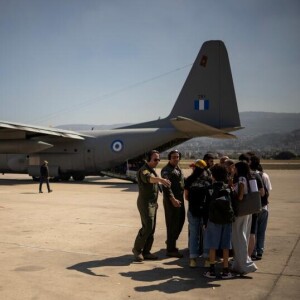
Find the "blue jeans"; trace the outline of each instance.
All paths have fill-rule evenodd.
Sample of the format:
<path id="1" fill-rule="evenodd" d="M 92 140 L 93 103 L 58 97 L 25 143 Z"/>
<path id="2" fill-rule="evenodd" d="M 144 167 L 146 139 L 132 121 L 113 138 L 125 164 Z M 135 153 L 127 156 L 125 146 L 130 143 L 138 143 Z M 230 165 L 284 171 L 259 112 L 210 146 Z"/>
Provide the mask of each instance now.
<path id="1" fill-rule="evenodd" d="M 203 233 L 202 229 L 203 223 L 203 218 L 201 217 L 194 217 L 189 210 L 187 214 L 189 225 L 189 241 L 188 239 L 189 252 L 190 258 L 196 258 L 203 253 L 199 252 L 202 251 L 203 245 Z"/>
<path id="2" fill-rule="evenodd" d="M 256 246 L 254 251 L 257 253 L 253 253 L 257 255 L 262 255 L 264 251 L 265 234 L 267 226 L 268 218 L 268 210 L 264 209 L 262 209 L 260 213 L 259 212 L 257 222 L 256 241 Z"/>

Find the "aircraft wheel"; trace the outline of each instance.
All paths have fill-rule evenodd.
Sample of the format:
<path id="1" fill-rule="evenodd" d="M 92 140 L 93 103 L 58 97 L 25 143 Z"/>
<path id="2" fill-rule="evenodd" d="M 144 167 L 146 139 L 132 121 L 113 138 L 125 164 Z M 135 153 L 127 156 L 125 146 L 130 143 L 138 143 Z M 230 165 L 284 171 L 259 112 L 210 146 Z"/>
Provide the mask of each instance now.
<path id="1" fill-rule="evenodd" d="M 40 181 L 40 178 L 38 177 L 32 176 L 33 181 L 38 182 Z"/>
<path id="2" fill-rule="evenodd" d="M 85 177 L 84 175 L 76 174 L 77 175 L 72 175 L 73 180 L 76 181 L 83 181 Z"/>

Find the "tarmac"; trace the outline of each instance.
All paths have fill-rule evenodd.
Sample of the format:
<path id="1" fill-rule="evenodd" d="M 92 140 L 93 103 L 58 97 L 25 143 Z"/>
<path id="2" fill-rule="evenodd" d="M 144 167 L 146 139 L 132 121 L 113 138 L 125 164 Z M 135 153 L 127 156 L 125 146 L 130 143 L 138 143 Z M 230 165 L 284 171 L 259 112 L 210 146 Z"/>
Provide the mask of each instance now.
<path id="1" fill-rule="evenodd" d="M 299 242 L 300 222 L 300 202 L 299 198 L 300 170 L 267 170 L 272 182 L 273 188 L 270 197 L 270 216 L 267 231 L 266 248 L 262 261 L 257 261 L 258 271 L 247 276 L 224 280 L 220 279 L 208 279 L 203 276 L 203 260 L 199 258 L 199 266 L 194 269 L 189 268 L 187 243 L 188 237 L 188 226 L 187 219 L 177 245 L 184 254 L 184 258 L 166 258 L 165 253 L 165 245 L 166 233 L 162 199 L 159 195 L 159 207 L 153 252 L 159 255 L 159 260 L 140 263 L 134 262 L 131 251 L 135 237 L 141 225 L 139 215 L 136 207 L 137 185 L 132 183 L 115 179 L 92 177 L 81 183 L 50 183 L 54 193 L 47 193 L 45 185 L 43 194 L 38 194 L 38 183 L 34 182 L 26 175 L 7 174 L 0 176 L 0 299 L 73 299 L 173 299 L 300 299 L 300 246 Z"/>

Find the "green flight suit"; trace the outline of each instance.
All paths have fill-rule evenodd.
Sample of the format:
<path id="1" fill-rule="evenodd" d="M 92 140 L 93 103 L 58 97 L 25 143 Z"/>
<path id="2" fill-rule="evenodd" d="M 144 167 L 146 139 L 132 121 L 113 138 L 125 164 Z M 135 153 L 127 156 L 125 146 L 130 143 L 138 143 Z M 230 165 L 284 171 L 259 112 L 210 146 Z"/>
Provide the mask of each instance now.
<path id="1" fill-rule="evenodd" d="M 154 239 L 154 235 L 156 223 L 156 216 L 158 207 L 157 200 L 158 196 L 159 188 L 158 184 L 150 183 L 150 177 L 154 175 L 156 178 L 157 176 L 156 172 L 146 164 L 140 168 L 137 174 L 138 183 L 139 191 L 137 202 L 137 206 L 140 214 L 141 219 L 142 227 L 139 231 L 135 240 L 134 247 L 137 251 L 141 253 L 146 254 L 150 253 L 153 243 Z"/>
<path id="2" fill-rule="evenodd" d="M 184 176 L 181 170 L 178 166 L 174 167 L 169 162 L 161 171 L 161 177 L 170 180 L 171 184 L 171 188 L 163 187 L 163 200 L 165 215 L 165 219 L 167 230 L 167 242 L 166 240 L 167 248 L 167 252 L 175 252 L 179 250 L 176 247 L 176 242 L 182 230 L 185 220 L 184 192 Z M 173 197 L 181 202 L 181 207 L 174 207 L 170 199 Z"/>

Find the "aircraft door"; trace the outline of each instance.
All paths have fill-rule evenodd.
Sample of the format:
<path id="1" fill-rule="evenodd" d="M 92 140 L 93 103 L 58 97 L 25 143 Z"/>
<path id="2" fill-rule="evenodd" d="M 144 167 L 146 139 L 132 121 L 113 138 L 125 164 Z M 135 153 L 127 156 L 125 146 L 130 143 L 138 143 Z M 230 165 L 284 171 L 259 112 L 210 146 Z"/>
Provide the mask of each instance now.
<path id="1" fill-rule="evenodd" d="M 92 147 L 87 146 L 84 150 L 85 151 L 84 156 L 84 160 L 85 170 L 89 172 L 93 172 L 96 171 L 96 168 L 94 154 L 94 149 Z"/>

